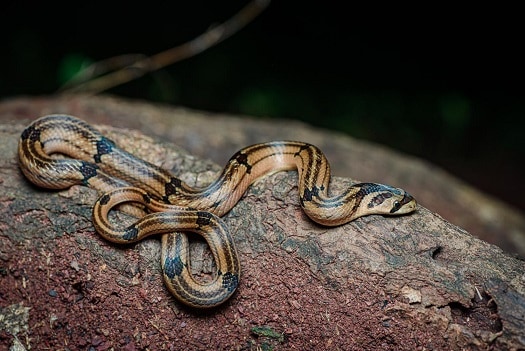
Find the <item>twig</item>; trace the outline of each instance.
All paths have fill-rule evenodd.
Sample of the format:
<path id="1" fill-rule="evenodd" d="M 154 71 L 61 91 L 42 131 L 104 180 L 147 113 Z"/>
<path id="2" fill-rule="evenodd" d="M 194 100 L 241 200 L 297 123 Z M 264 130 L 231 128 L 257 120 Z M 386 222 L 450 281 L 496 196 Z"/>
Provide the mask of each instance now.
<path id="1" fill-rule="evenodd" d="M 149 57 L 137 54 L 122 55 L 110 58 L 93 64 L 82 71 L 61 87 L 60 91 L 64 93 L 81 93 L 96 94 L 138 78 L 146 74 L 160 69 L 198 54 L 221 42 L 237 32 L 259 15 L 269 4 L 271 0 L 253 0 L 232 17 L 223 23 L 209 30 L 190 41 L 183 44 Z M 101 77 L 91 79 L 92 77 L 111 72 Z"/>

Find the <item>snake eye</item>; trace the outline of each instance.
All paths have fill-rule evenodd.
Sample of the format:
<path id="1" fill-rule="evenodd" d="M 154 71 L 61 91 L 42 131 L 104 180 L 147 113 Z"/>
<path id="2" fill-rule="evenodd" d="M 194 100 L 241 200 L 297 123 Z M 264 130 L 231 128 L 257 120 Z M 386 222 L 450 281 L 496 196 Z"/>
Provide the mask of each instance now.
<path id="1" fill-rule="evenodd" d="M 401 206 L 401 203 L 400 202 L 396 200 L 393 204 L 393 206 L 390 212 L 391 213 L 393 213 L 399 210 Z"/>

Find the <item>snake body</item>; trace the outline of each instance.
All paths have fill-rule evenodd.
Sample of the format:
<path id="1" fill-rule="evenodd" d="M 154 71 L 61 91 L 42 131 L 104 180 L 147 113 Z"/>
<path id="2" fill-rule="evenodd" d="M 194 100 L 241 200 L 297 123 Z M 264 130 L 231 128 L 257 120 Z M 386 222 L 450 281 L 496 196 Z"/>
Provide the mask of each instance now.
<path id="1" fill-rule="evenodd" d="M 52 189 L 63 189 L 76 185 L 91 186 L 103 194 L 95 204 L 93 212 L 93 223 L 98 232 L 107 240 L 120 243 L 135 242 L 149 235 L 162 234 L 162 266 L 165 283 L 174 296 L 187 305 L 200 308 L 216 306 L 229 298 L 236 289 L 240 276 L 240 264 L 233 240 L 220 217 L 229 211 L 240 199 L 251 184 L 260 177 L 282 170 L 297 170 L 300 205 L 313 221 L 326 226 L 337 226 L 369 214 L 397 215 L 413 212 L 416 207 L 416 200 L 402 189 L 375 183 L 359 183 L 334 196 L 329 196 L 330 168 L 326 156 L 315 146 L 304 142 L 280 141 L 257 144 L 244 148 L 233 155 L 216 180 L 204 188 L 193 188 L 167 171 L 124 151 L 84 121 L 68 115 L 49 115 L 36 120 L 22 132 L 18 149 L 20 165 L 25 176 L 36 185 Z M 209 245 L 217 265 L 217 274 L 211 282 L 203 283 L 194 279 L 189 270 L 188 243 L 184 231 L 192 231 L 204 236 Z M 146 214 L 136 207 L 128 210 L 141 218 L 128 228 L 120 229 L 109 221 L 108 214 L 115 206 L 131 202 L 143 206 L 150 213 Z M 52 154 L 60 154 L 71 158 L 56 158 Z"/>

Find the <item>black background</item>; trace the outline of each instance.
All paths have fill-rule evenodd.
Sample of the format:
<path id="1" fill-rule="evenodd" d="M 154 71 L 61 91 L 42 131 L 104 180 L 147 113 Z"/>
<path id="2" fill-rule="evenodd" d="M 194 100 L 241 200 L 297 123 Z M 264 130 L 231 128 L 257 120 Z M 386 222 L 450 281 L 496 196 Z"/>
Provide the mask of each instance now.
<path id="1" fill-rule="evenodd" d="M 165 102 L 203 110 L 247 114 L 269 118 L 296 118 L 327 129 L 334 129 L 430 160 L 474 185 L 525 210 L 524 162 L 525 150 L 523 132 L 525 125 L 523 31 L 523 21 L 517 8 L 476 6 L 460 8 L 457 4 L 413 5 L 394 5 L 312 2 L 273 1 L 264 13 L 235 36 L 199 55 L 109 91 L 122 96 Z M 0 62 L 0 96 L 4 98 L 18 95 L 54 93 L 71 73 L 69 67 L 77 62 L 92 62 L 118 55 L 136 53 L 152 55 L 188 41 L 236 13 L 248 1 L 206 2 L 188 2 L 56 3 L 20 1 L 3 3 L 0 28 L 4 39 Z"/>

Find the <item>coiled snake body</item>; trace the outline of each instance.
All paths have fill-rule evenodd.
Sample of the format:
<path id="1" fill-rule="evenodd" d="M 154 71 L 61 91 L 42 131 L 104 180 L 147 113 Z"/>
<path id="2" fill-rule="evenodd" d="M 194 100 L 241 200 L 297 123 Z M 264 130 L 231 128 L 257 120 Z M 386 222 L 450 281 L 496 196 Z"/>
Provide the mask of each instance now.
<path id="1" fill-rule="evenodd" d="M 332 198 L 328 196 L 330 173 L 328 161 L 317 147 L 303 142 L 281 141 L 257 144 L 238 151 L 229 161 L 218 178 L 206 188 L 192 188 L 165 170 L 127 153 L 82 120 L 66 115 L 49 115 L 36 120 L 22 132 L 18 149 L 20 165 L 25 176 L 37 186 L 54 189 L 64 189 L 77 184 L 93 187 L 103 194 L 95 204 L 93 212 L 93 223 L 98 232 L 109 241 L 120 243 L 134 242 L 152 234 L 162 234 L 162 261 L 163 277 L 168 288 L 180 301 L 190 306 L 202 308 L 215 306 L 227 300 L 235 291 L 240 277 L 240 264 L 232 237 L 220 218 L 236 204 L 250 185 L 258 178 L 277 171 L 297 169 L 300 203 L 306 214 L 317 223 L 328 226 L 341 225 L 361 216 L 372 214 L 398 215 L 413 212 L 417 206 L 414 198 L 401 189 L 374 183 L 358 183 Z M 184 231 L 192 231 L 204 236 L 213 254 L 217 267 L 216 277 L 210 283 L 203 283 L 194 279 L 189 270 L 188 243 Z M 122 230 L 109 222 L 108 215 L 113 207 L 128 202 L 140 204 L 148 210 L 148 215 L 136 207 L 127 209 L 141 218 L 132 225 Z M 52 154 L 61 154 L 73 158 L 56 158 Z"/>

